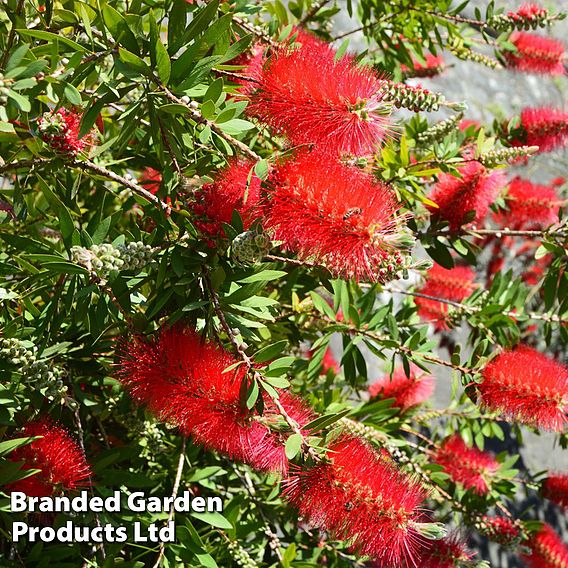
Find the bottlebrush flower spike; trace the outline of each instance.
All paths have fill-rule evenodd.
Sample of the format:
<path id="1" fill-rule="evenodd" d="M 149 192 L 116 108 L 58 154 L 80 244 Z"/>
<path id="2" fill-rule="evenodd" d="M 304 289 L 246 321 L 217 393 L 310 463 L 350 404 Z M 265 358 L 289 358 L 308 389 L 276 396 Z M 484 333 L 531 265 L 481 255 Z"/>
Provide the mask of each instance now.
<path id="1" fill-rule="evenodd" d="M 538 229 L 546 228 L 558 220 L 558 214 L 561 202 L 555 189 L 549 186 L 534 184 L 518 177 L 511 181 L 507 195 L 507 201 L 508 211 L 501 211 L 494 214 L 494 220 L 499 226 L 517 230 Z"/>
<path id="2" fill-rule="evenodd" d="M 542 495 L 546 498 L 555 503 L 564 509 L 568 509 L 568 474 L 564 473 L 551 473 L 544 481 L 542 487 Z"/>
<path id="3" fill-rule="evenodd" d="M 425 62 L 421 63 L 417 59 L 413 59 L 413 64 L 412 69 L 405 65 L 401 65 L 401 70 L 405 78 L 415 77 L 420 78 L 438 76 L 445 68 L 445 62 L 442 56 L 436 56 L 428 52 L 424 58 Z"/>
<path id="4" fill-rule="evenodd" d="M 195 201 L 188 204 L 189 208 L 199 217 L 193 222 L 203 233 L 214 237 L 223 235 L 222 223 L 231 223 L 233 211 L 237 210 L 241 215 L 245 229 L 249 228 L 257 215 L 257 207 L 260 199 L 261 187 L 261 181 L 252 171 L 254 165 L 253 161 L 231 160 L 226 168 L 220 170 L 215 174 L 213 183 L 205 184 L 194 193 Z"/>
<path id="5" fill-rule="evenodd" d="M 415 365 L 411 364 L 410 375 L 408 378 L 403 367 L 400 367 L 394 371 L 392 377 L 388 374 L 374 383 L 369 388 L 370 397 L 379 397 L 383 399 L 387 399 L 391 398 L 395 399 L 394 406 L 398 407 L 405 410 L 424 403 L 431 395 L 434 389 L 434 378 Z"/>
<path id="6" fill-rule="evenodd" d="M 455 533 L 437 542 L 423 554 L 421 556 L 418 564 L 419 568 L 455 568 L 459 566 L 464 566 L 464 563 L 468 564 L 475 554 L 469 550 L 465 542 L 461 539 L 459 535 Z"/>
<path id="7" fill-rule="evenodd" d="M 93 143 L 92 131 L 79 139 L 79 133 L 81 120 L 81 116 L 77 111 L 61 108 L 57 111 L 44 113 L 42 117 L 38 119 L 38 130 L 43 141 L 50 146 L 53 151 L 63 156 L 70 158 L 74 158 L 80 153 L 88 149 Z"/>
<path id="8" fill-rule="evenodd" d="M 232 81 L 242 86 L 240 91 L 247 95 L 255 89 L 262 73 L 262 69 L 266 61 L 265 48 L 260 42 L 251 47 L 249 51 L 245 52 L 229 62 L 232 65 L 243 66 L 243 69 L 237 72 L 244 78 L 231 78 Z"/>
<path id="9" fill-rule="evenodd" d="M 153 194 L 157 194 L 160 188 L 162 178 L 162 174 L 157 170 L 151 167 L 145 167 L 139 179 L 139 184 Z"/>
<path id="10" fill-rule="evenodd" d="M 304 33 L 297 41 L 303 42 L 278 49 L 265 64 L 258 88 L 251 93 L 247 110 L 250 115 L 256 117 L 287 137 L 294 145 L 315 144 L 332 152 L 357 156 L 373 154 L 387 134 L 389 107 L 382 103 L 381 80 L 370 67 L 359 65 L 350 57 L 335 58 L 335 52 L 331 49 L 323 49 L 320 41 Z"/>
<path id="11" fill-rule="evenodd" d="M 245 371 L 242 366 L 223 374 L 224 369 L 236 362 L 234 358 L 219 347 L 203 341 L 192 329 L 172 328 L 164 331 L 155 339 L 148 341 L 136 337 L 121 353 L 119 377 L 137 401 L 146 405 L 161 420 L 178 426 L 182 433 L 193 438 L 195 442 L 211 450 L 216 450 L 232 459 L 244 462 L 259 470 L 282 472 L 287 471 L 287 460 L 284 449 L 286 437 L 278 431 L 282 425 L 280 416 L 272 403 L 267 401 L 262 418 L 256 412 L 242 407 L 240 400 L 240 390 Z M 287 393 L 281 393 L 280 401 L 290 416 L 300 425 L 307 423 L 312 415 L 299 399 Z"/>
<path id="12" fill-rule="evenodd" d="M 542 527 L 539 531 L 532 535 L 527 544 L 531 551 L 531 554 L 523 555 L 522 558 L 526 563 L 528 568 L 566 568 L 568 565 L 568 546 L 564 544 L 559 536 L 550 525 L 544 523 Z"/>
<path id="13" fill-rule="evenodd" d="M 285 249 L 292 251 L 302 260 L 313 261 L 326 267 L 337 277 L 384 282 L 397 276 L 398 271 L 405 268 L 405 260 L 400 251 L 411 244 L 410 238 L 402 229 L 402 220 L 396 217 L 398 206 L 390 189 L 372 176 L 356 168 L 341 164 L 338 160 L 322 153 L 303 153 L 279 166 L 272 179 L 274 188 L 265 204 L 264 228 L 274 231 L 274 239 L 282 242 Z"/>
<path id="14" fill-rule="evenodd" d="M 349 541 L 360 555 L 367 555 L 380 560 L 389 566 L 399 566 L 414 565 L 422 540 L 422 506 L 425 495 L 417 482 L 401 473 L 390 459 L 386 459 L 361 439 L 345 436 L 333 442 L 329 448 L 326 460 L 308 469 L 292 472 L 284 485 L 284 494 L 304 518 L 313 525 L 329 532 L 336 538 Z"/>
<path id="15" fill-rule="evenodd" d="M 470 267 L 455 267 L 451 269 L 446 269 L 436 264 L 427 272 L 425 284 L 419 289 L 418 293 L 455 302 L 461 302 L 470 296 L 477 286 L 474 282 L 475 274 Z M 432 322 L 437 331 L 447 330 L 449 321 L 448 314 L 450 307 L 447 303 L 432 299 L 419 297 L 415 297 L 414 301 L 418 309 L 418 315 L 425 321 Z"/>
<path id="16" fill-rule="evenodd" d="M 566 413 L 568 402 L 568 367 L 526 346 L 522 346 L 512 351 L 505 351 L 490 362 L 482 372 L 483 382 L 477 385 L 483 404 L 489 408 L 522 423 L 547 430 L 562 431 L 567 421 Z"/>
<path id="17" fill-rule="evenodd" d="M 459 483 L 466 489 L 470 489 L 478 495 L 486 495 L 490 489 L 491 479 L 499 467 L 499 463 L 488 453 L 475 448 L 470 448 L 459 435 L 455 434 L 445 439 L 440 446 L 434 453 L 433 460 L 438 464 L 444 467 L 445 471 L 451 478 L 454 483 Z"/>
<path id="18" fill-rule="evenodd" d="M 484 220 L 489 210 L 489 206 L 493 203 L 499 192 L 505 185 L 505 176 L 499 171 L 490 171 L 477 161 L 471 161 L 458 168 L 461 177 L 456 177 L 448 173 L 441 174 L 429 198 L 437 204 L 438 208 L 430 206 L 429 208 L 433 217 L 447 221 L 452 231 L 458 230 L 464 224 L 470 222 L 478 223 Z"/>
<path id="19" fill-rule="evenodd" d="M 475 523 L 475 527 L 481 534 L 485 535 L 491 540 L 505 546 L 510 546 L 518 544 L 522 538 L 522 533 L 519 527 L 519 522 L 506 517 L 495 517 L 486 515 L 481 518 L 479 522 Z"/>
<path id="20" fill-rule="evenodd" d="M 520 120 L 520 127 L 513 130 L 513 139 L 509 142 L 514 146 L 526 145 L 539 147 L 539 153 L 549 152 L 565 145 L 568 141 L 568 113 L 561 109 L 557 109 L 548 107 L 540 107 L 536 108 L 526 108 L 522 110 Z"/>
<path id="21" fill-rule="evenodd" d="M 16 481 L 8 486 L 9 491 L 20 491 L 35 497 L 49 496 L 61 490 L 72 490 L 89 484 L 91 470 L 83 452 L 77 443 L 64 428 L 47 419 L 42 419 L 25 425 L 19 437 L 26 437 L 43 436 L 38 439 L 13 451 L 9 456 L 10 461 L 23 463 L 21 470 L 40 469 L 40 472 L 30 477 Z"/>
<path id="22" fill-rule="evenodd" d="M 506 52 L 505 57 L 507 64 L 510 68 L 529 73 L 556 75 L 562 75 L 565 73 L 564 62 L 565 53 L 564 46 L 560 41 L 550 38 L 523 32 L 513 32 L 508 40 L 517 48 L 517 52 Z"/>

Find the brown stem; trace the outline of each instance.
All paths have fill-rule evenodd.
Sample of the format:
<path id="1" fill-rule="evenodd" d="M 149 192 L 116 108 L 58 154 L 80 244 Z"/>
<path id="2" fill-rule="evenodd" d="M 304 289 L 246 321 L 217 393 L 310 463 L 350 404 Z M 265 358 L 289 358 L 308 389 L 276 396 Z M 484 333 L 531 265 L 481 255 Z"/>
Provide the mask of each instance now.
<path id="1" fill-rule="evenodd" d="M 185 460 L 186 438 L 182 437 L 182 445 L 179 458 L 171 496 L 173 499 L 177 496 L 179 489 Z M 158 556 L 152 568 L 159 568 L 162 559 L 165 553 L 165 543 L 161 542 L 159 546 L 159 551 Z M 172 520 L 175 514 L 174 506 L 171 506 L 166 524 Z"/>
<path id="2" fill-rule="evenodd" d="M 315 2 L 302 19 L 300 20 L 299 25 L 303 27 L 316 15 L 319 10 L 332 0 L 321 0 Z"/>

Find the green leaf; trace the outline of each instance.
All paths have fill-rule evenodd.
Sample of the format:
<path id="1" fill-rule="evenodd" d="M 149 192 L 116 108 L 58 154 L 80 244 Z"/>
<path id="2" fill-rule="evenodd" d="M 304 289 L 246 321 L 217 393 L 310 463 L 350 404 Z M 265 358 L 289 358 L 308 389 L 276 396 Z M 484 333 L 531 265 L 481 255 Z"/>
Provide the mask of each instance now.
<path id="1" fill-rule="evenodd" d="M 266 180 L 268 176 L 269 171 L 269 167 L 268 162 L 267 160 L 262 159 L 255 164 L 254 171 L 257 176 L 260 180 Z"/>
<path id="2" fill-rule="evenodd" d="M 119 50 L 119 57 L 126 65 L 134 70 L 143 74 L 147 76 L 151 76 L 152 74 L 151 70 L 147 64 L 147 63 L 137 56 L 129 51 L 121 47 Z"/>
<path id="3" fill-rule="evenodd" d="M 83 53 L 87 51 L 85 47 L 63 35 L 40 30 L 16 29 L 19 35 L 32 37 L 46 41 L 51 44 L 55 42 L 66 45 L 76 51 Z"/>
<path id="4" fill-rule="evenodd" d="M 41 436 L 35 436 L 33 437 L 25 437 L 17 438 L 5 441 L 0 443 L 0 456 L 3 456 L 9 453 L 18 448 L 26 445 L 37 439 L 41 438 Z"/>
<path id="5" fill-rule="evenodd" d="M 232 523 L 221 514 L 218 512 L 212 512 L 198 513 L 192 512 L 191 516 L 200 520 L 212 526 L 222 529 L 228 530 L 234 528 Z"/>
<path id="6" fill-rule="evenodd" d="M 69 83 L 65 83 L 63 91 L 64 95 L 67 99 L 72 105 L 79 106 L 82 104 L 82 100 L 81 96 L 79 92 L 73 85 Z"/>
<path id="7" fill-rule="evenodd" d="M 253 358 L 256 363 L 261 363 L 269 361 L 274 359 L 284 351 L 288 344 L 287 340 L 282 340 L 267 346 L 261 349 L 254 354 Z"/>
<path id="8" fill-rule="evenodd" d="M 169 55 L 166 49 L 162 43 L 158 37 L 155 47 L 156 55 L 156 64 L 158 76 L 163 84 L 167 84 L 170 78 L 171 74 L 171 64 Z"/>
<path id="9" fill-rule="evenodd" d="M 285 451 L 286 457 L 290 460 L 294 459 L 298 454 L 302 446 L 303 442 L 303 435 L 299 434 L 292 434 L 287 440 L 285 444 Z"/>
<path id="10" fill-rule="evenodd" d="M 335 423 L 348 414 L 353 410 L 349 408 L 336 413 L 323 415 L 313 420 L 307 424 L 302 428 L 305 430 L 309 430 L 312 434 L 321 430 Z"/>
<path id="11" fill-rule="evenodd" d="M 287 272 L 283 271 L 275 270 L 265 270 L 239 280 L 237 281 L 246 284 L 256 282 L 266 282 L 279 279 L 287 275 Z"/>

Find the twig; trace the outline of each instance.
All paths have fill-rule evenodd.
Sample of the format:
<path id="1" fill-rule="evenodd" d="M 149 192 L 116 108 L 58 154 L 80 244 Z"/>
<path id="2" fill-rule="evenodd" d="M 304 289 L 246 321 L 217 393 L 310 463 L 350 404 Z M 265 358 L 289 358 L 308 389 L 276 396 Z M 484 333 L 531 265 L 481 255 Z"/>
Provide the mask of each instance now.
<path id="1" fill-rule="evenodd" d="M 302 19 L 300 20 L 299 25 L 303 27 L 307 23 L 316 15 L 319 10 L 332 0 L 321 0 L 315 2 Z"/>
<path id="2" fill-rule="evenodd" d="M 173 487 L 171 495 L 172 499 L 176 497 L 179 490 L 185 460 L 186 438 L 182 437 L 182 445 L 179 458 Z M 162 559 L 165 553 L 165 543 L 161 542 L 159 546 L 159 553 L 155 563 L 154 562 L 153 568 L 159 568 Z M 171 506 L 166 524 L 172 520 L 175 514 L 174 506 Z"/>
<path id="3" fill-rule="evenodd" d="M 230 327 L 227 322 L 216 291 L 213 287 L 208 273 L 204 272 L 203 279 L 213 304 L 214 310 L 220 322 L 234 349 L 238 354 L 246 366 L 248 371 L 253 371 L 255 379 L 263 376 L 256 370 L 253 362 L 244 349 L 242 345 L 238 343 Z M 273 396 L 269 391 L 266 391 L 280 414 L 282 416 L 293 433 L 300 436 L 302 440 L 302 453 L 309 456 L 316 464 L 322 460 L 313 447 L 308 444 L 305 437 L 296 421 L 290 416 L 277 397 Z"/>
<path id="4" fill-rule="evenodd" d="M 199 123 L 207 126 L 220 137 L 237 148 L 242 153 L 246 155 L 257 162 L 262 158 L 252 150 L 245 144 L 226 133 L 214 122 L 204 118 L 198 110 L 198 109 L 179 98 L 175 95 L 160 81 L 158 77 L 153 77 L 153 80 L 158 84 L 166 98 L 173 102 L 186 108 L 192 119 Z"/>
<path id="5" fill-rule="evenodd" d="M 273 40 L 262 28 L 258 26 L 254 26 L 245 20 L 237 16 L 233 15 L 233 21 L 238 25 L 251 34 L 256 36 L 260 38 L 263 42 L 270 45 L 275 48 L 279 44 Z"/>

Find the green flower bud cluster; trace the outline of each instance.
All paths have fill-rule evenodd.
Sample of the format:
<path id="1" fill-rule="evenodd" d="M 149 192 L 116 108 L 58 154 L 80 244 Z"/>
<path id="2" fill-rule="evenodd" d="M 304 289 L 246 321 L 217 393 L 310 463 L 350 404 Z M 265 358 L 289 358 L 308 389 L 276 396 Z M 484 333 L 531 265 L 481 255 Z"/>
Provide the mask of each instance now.
<path id="1" fill-rule="evenodd" d="M 107 276 L 111 271 L 128 270 L 139 270 L 151 261 L 154 251 L 150 246 L 140 242 L 132 242 L 125 245 L 121 245 L 115 246 L 111 244 L 92 245 L 88 248 L 77 246 L 71 248 L 71 258 L 72 262 L 81 265 L 100 276 Z"/>
<path id="2" fill-rule="evenodd" d="M 257 568 L 258 564 L 253 560 L 246 550 L 239 545 L 238 542 L 230 540 L 227 546 L 230 553 L 233 558 L 237 564 L 243 568 Z"/>
<path id="3" fill-rule="evenodd" d="M 10 79 L 5 79 L 3 74 L 0 72 L 0 105 L 6 105 L 8 100 L 8 94 L 10 90 L 8 86 L 13 81 Z"/>
<path id="4" fill-rule="evenodd" d="M 524 159 L 538 152 L 539 146 L 519 146 L 517 147 L 504 148 L 491 151 L 481 155 L 478 159 L 483 165 L 490 168 L 502 163 L 509 163 Z"/>
<path id="5" fill-rule="evenodd" d="M 394 83 L 389 81 L 385 81 L 381 89 L 383 96 L 382 101 L 386 103 L 391 103 L 398 108 L 405 108 L 415 112 L 424 111 L 437 111 L 446 101 L 445 97 L 441 94 L 432 92 L 419 86 L 412 86 L 401 83 Z"/>
<path id="6" fill-rule="evenodd" d="M 542 8 L 530 14 L 521 14 L 513 12 L 506 14 L 501 14 L 495 15 L 487 21 L 488 25 L 498 31 L 517 30 L 522 31 L 535 30 L 538 28 L 544 28 L 552 23 L 552 18 L 546 9 Z"/>
<path id="7" fill-rule="evenodd" d="M 456 42 L 448 49 L 458 58 L 465 61 L 471 61 L 482 64 L 491 69 L 498 69 L 502 67 L 498 60 L 473 50 L 459 42 Z"/>
<path id="8" fill-rule="evenodd" d="M 231 257 L 234 262 L 240 265 L 246 266 L 255 264 L 261 260 L 269 253 L 271 246 L 271 242 L 269 236 L 260 229 L 254 229 L 240 234 L 235 237 L 231 244 Z"/>
<path id="9" fill-rule="evenodd" d="M 5 360 L 9 363 L 16 366 L 18 371 L 27 382 L 33 383 L 35 388 L 40 389 L 46 389 L 46 396 L 52 396 L 65 392 L 68 389 L 62 383 L 63 371 L 60 369 L 49 365 L 44 361 L 38 358 L 36 346 L 29 348 L 20 340 L 16 338 L 0 338 L 0 358 Z"/>
<path id="10" fill-rule="evenodd" d="M 131 270 L 138 271 L 151 262 L 155 250 L 150 246 L 138 241 L 135 242 L 131 242 L 125 245 L 119 245 L 116 247 L 123 262 L 122 270 Z"/>
<path id="11" fill-rule="evenodd" d="M 433 125 L 426 130 L 418 134 L 415 141 L 419 144 L 424 145 L 430 144 L 436 141 L 441 140 L 449 133 L 456 129 L 463 117 L 463 113 L 459 113 L 447 119 L 439 122 Z"/>

